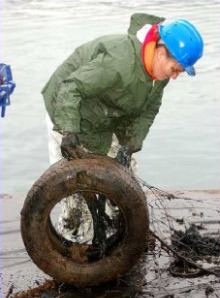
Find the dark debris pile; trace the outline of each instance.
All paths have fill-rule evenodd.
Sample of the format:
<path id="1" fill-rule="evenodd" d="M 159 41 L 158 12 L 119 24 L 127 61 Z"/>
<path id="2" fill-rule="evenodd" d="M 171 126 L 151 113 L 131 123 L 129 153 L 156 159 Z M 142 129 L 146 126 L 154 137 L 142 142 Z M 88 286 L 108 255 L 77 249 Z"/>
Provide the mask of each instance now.
<path id="1" fill-rule="evenodd" d="M 174 231 L 171 236 L 173 248 L 178 251 L 184 251 L 192 260 L 196 261 L 201 259 L 201 257 L 208 256 L 220 257 L 220 237 L 216 238 L 206 236 L 202 236 L 195 225 L 191 225 L 190 227 L 183 232 L 184 231 Z"/>

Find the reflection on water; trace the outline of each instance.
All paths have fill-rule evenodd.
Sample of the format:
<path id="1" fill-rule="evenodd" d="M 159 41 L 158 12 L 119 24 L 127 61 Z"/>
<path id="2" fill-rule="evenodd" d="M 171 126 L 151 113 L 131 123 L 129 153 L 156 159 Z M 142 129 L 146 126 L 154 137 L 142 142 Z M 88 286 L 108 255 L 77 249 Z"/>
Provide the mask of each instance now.
<path id="1" fill-rule="evenodd" d="M 17 87 L 11 98 L 12 104 L 6 111 L 6 118 L 1 120 L 2 172 L 2 191 L 6 193 L 27 192 L 33 183 L 49 165 L 47 154 L 47 137 L 44 106 L 40 92 L 43 86 L 57 66 L 72 52 L 74 48 L 82 43 L 104 34 L 125 32 L 128 26 L 130 15 L 135 12 L 143 12 L 164 16 L 169 19 L 180 18 L 186 18 L 192 21 L 202 33 L 205 43 L 205 50 L 203 59 L 197 63 L 197 75 L 194 79 L 184 74 L 176 81 L 172 81 L 166 89 L 161 110 L 144 144 L 144 148 L 137 156 L 140 165 L 138 175 L 145 180 L 156 186 L 168 189 L 193 189 L 218 188 L 220 172 L 219 167 L 219 152 L 220 144 L 219 123 L 219 90 L 218 85 L 220 74 L 220 66 L 219 51 L 220 45 L 218 29 L 220 24 L 220 1 L 198 1 L 190 3 L 186 1 L 153 1 L 149 4 L 145 1 L 87 1 L 28 1 L 2 1 L 2 18 L 1 35 L 2 43 L 1 61 L 11 65 Z"/>

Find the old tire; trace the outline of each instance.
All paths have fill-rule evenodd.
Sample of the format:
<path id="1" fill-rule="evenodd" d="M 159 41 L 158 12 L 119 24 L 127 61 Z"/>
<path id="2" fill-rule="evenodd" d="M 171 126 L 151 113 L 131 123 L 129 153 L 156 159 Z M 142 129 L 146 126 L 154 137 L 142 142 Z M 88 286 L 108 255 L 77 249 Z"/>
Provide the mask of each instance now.
<path id="1" fill-rule="evenodd" d="M 135 178 L 131 176 L 130 172 L 110 158 L 102 156 L 92 156 L 86 159 L 81 159 L 70 161 L 63 159 L 50 167 L 34 184 L 27 195 L 21 214 L 21 233 L 27 252 L 35 264 L 47 274 L 59 281 L 80 286 L 89 285 L 96 285 L 113 279 L 129 271 L 136 262 L 146 245 L 149 225 L 147 208 L 145 195 Z M 54 205 L 75 191 L 90 192 L 103 194 L 110 198 L 116 204 L 123 215 L 125 226 L 125 232 L 122 241 L 113 250 L 110 255 L 96 262 L 90 263 L 80 263 L 61 251 L 66 247 L 62 247 L 62 243 L 58 243 L 51 237 L 50 218 L 50 213 Z"/>

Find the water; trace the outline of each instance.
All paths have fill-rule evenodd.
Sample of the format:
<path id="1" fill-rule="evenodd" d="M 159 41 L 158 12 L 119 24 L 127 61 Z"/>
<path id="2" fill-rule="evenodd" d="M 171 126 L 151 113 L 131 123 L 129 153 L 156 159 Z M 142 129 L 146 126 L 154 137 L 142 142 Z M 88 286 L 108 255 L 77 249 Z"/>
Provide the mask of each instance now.
<path id="1" fill-rule="evenodd" d="M 135 1 L 56 1 L 14 1 L 6 0 L 2 2 L 1 35 L 1 61 L 12 66 L 13 76 L 17 86 L 14 93 L 11 97 L 12 104 L 6 111 L 6 117 L 1 120 L 1 181 L 3 193 L 26 193 L 34 182 L 46 169 L 49 165 L 47 147 L 47 134 L 45 120 L 45 110 L 40 91 L 54 70 L 66 57 L 70 55 L 76 46 L 101 35 L 126 32 L 131 14 L 135 12 L 144 12 L 167 17 L 168 19 L 185 18 L 193 22 L 198 28 L 203 36 L 205 43 L 204 57 L 197 64 L 197 77 L 191 78 L 183 73 L 177 81 L 172 81 L 166 89 L 161 109 L 144 144 L 143 150 L 137 154 L 139 165 L 138 176 L 155 186 L 165 189 L 198 189 L 219 188 L 220 169 L 219 165 L 220 155 L 220 135 L 219 131 L 220 121 L 219 113 L 220 103 L 219 93 L 220 61 L 219 57 L 220 49 L 219 31 L 220 21 L 220 1 Z"/>

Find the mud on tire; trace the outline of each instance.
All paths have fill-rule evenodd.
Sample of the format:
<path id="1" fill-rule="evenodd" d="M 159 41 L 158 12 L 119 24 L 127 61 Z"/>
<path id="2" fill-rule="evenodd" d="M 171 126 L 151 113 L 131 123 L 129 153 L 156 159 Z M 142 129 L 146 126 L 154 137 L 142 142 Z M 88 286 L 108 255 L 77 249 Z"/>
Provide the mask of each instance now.
<path id="1" fill-rule="evenodd" d="M 91 156 L 87 158 L 69 161 L 63 159 L 50 167 L 34 184 L 27 195 L 21 214 L 21 233 L 27 252 L 35 264 L 44 272 L 59 281 L 80 286 L 87 285 L 96 285 L 113 279 L 129 271 L 136 262 L 146 245 L 149 225 L 147 208 L 145 195 L 138 183 L 128 170 L 110 158 L 102 156 Z M 117 246 L 112 249 L 109 255 L 100 260 L 93 262 L 88 262 L 80 260 L 80 254 L 85 253 L 88 247 L 83 244 L 75 244 L 71 254 L 68 247 L 57 238 L 51 225 L 50 215 L 51 211 L 56 204 L 64 198 L 75 192 L 103 194 L 113 202 L 119 209 L 123 217 L 124 225 L 124 231 L 123 236 Z"/>

